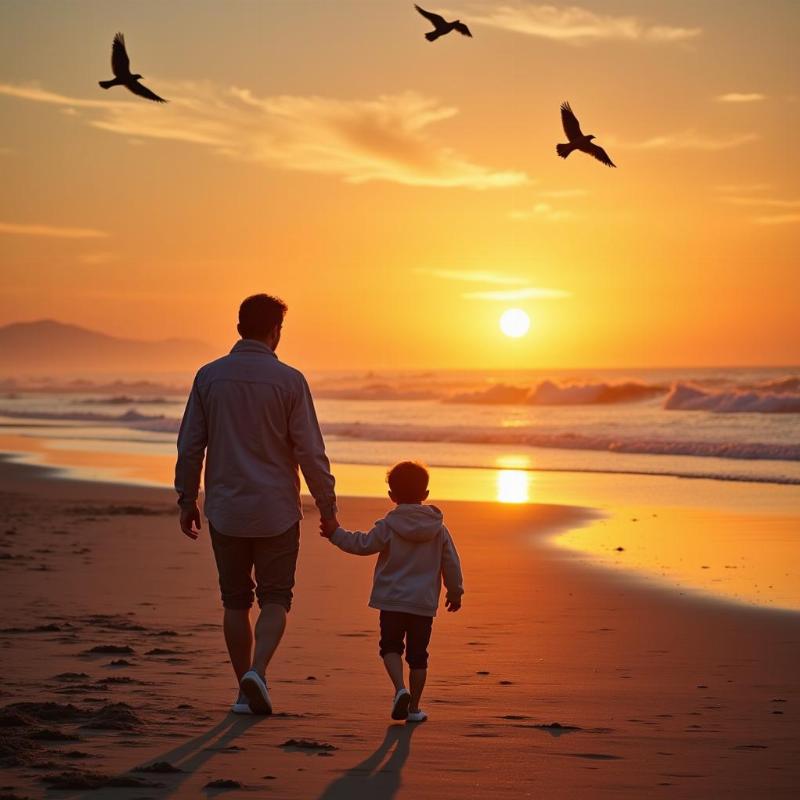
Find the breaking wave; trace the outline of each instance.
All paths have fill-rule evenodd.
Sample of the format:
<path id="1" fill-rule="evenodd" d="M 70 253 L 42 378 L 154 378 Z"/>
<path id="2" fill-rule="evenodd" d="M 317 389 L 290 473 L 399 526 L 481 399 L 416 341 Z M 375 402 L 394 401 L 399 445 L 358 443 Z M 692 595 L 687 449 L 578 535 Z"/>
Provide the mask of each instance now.
<path id="1" fill-rule="evenodd" d="M 672 388 L 664 403 L 664 408 L 668 410 L 695 411 L 708 411 L 718 413 L 800 413 L 800 396 L 795 387 L 798 381 L 795 377 L 761 384 L 762 387 L 770 386 L 768 390 L 753 391 L 735 390 L 710 391 L 692 384 L 676 383 Z"/>

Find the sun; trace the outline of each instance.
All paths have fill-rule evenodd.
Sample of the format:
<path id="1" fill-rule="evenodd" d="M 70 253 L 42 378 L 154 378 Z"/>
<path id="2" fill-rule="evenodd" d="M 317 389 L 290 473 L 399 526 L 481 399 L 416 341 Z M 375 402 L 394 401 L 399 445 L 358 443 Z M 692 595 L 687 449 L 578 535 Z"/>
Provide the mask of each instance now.
<path id="1" fill-rule="evenodd" d="M 524 336 L 528 331 L 530 327 L 530 318 L 526 312 L 517 308 L 507 310 L 501 315 L 499 323 L 501 331 L 507 336 L 513 338 L 518 338 Z"/>

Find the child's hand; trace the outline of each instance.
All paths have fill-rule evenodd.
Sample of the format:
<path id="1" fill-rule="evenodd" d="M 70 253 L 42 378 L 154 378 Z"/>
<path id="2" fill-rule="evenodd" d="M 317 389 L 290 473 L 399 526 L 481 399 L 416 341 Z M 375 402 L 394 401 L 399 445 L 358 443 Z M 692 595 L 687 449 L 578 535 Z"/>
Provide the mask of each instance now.
<path id="1" fill-rule="evenodd" d="M 461 604 L 460 600 L 456 601 L 451 600 L 447 599 L 445 604 L 448 612 L 456 612 L 460 610 Z"/>
<path id="2" fill-rule="evenodd" d="M 338 520 L 334 517 L 329 519 L 320 518 L 320 533 L 321 537 L 329 539 L 333 533 L 339 526 Z"/>

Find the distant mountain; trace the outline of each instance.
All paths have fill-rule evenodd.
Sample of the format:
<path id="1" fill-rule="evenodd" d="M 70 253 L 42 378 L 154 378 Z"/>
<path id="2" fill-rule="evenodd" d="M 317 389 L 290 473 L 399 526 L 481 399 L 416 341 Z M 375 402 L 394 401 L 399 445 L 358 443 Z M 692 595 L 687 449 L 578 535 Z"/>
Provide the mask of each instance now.
<path id="1" fill-rule="evenodd" d="M 130 372 L 157 372 L 173 370 L 192 372 L 200 365 L 217 355 L 208 344 L 197 340 L 169 339 L 158 341 L 145 341 L 115 337 L 81 327 L 52 320 L 40 320 L 29 322 L 19 322 L 0 327 L 0 374 L 13 375 L 25 375 L 50 373 L 59 374 L 86 371 L 124 374 Z"/>

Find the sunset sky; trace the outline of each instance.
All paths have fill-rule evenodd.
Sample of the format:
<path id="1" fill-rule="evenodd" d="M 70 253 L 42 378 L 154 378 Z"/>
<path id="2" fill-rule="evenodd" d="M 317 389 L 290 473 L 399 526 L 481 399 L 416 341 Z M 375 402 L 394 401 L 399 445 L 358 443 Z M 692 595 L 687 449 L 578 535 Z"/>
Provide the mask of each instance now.
<path id="1" fill-rule="evenodd" d="M 405 1 L 46 2 L 3 0 L 0 17 L 0 323 L 50 317 L 122 336 L 198 338 L 226 350 L 235 338 L 235 308 L 244 295 L 262 290 L 281 295 L 290 305 L 281 355 L 306 368 L 454 367 L 520 368 L 780 364 L 800 363 L 797 317 L 800 169 L 793 132 L 800 126 L 797 50 L 800 6 L 795 0 L 616 2 L 577 1 L 579 5 L 447 0 L 422 5 L 468 22 L 475 38 L 452 35 L 430 44 L 423 38 L 430 25 Z M 554 144 L 565 141 L 558 108 L 565 99 L 618 165 L 614 171 L 579 153 L 561 161 Z M 124 31 L 133 70 L 169 104 L 148 103 L 119 88 L 103 92 L 96 81 L 110 78 L 110 45 L 117 30 Z M 515 341 L 501 335 L 497 319 L 512 306 L 531 315 L 531 332 Z"/>

